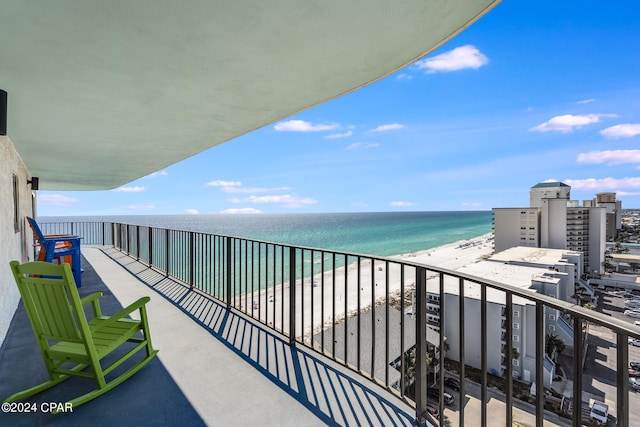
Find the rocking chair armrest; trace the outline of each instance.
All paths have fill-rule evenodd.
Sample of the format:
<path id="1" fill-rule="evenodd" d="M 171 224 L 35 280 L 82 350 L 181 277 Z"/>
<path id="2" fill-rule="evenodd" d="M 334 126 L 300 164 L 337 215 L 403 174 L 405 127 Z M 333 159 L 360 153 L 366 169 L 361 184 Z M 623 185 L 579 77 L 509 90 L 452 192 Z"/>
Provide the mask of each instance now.
<path id="1" fill-rule="evenodd" d="M 99 298 L 103 296 L 103 292 L 95 292 L 81 299 L 82 307 L 90 303 L 92 304 L 93 313 L 94 317 L 102 316 L 101 309 L 99 301 Z"/>
<path id="2" fill-rule="evenodd" d="M 150 301 L 150 297 L 146 296 L 139 299 L 133 303 L 114 314 L 110 316 L 107 320 L 99 325 L 95 330 L 99 330 L 114 323 L 133 312 L 141 309 Z"/>

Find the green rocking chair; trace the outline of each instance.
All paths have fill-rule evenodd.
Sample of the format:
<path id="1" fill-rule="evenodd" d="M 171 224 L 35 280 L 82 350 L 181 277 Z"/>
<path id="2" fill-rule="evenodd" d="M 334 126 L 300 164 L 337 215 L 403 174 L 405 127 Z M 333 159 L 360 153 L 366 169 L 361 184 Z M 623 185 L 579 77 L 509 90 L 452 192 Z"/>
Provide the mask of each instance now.
<path id="1" fill-rule="evenodd" d="M 85 403 L 109 391 L 129 378 L 149 362 L 158 352 L 152 348 L 145 305 L 150 299 L 145 296 L 112 316 L 103 316 L 98 299 L 103 295 L 99 292 L 80 299 L 70 266 L 66 264 L 58 265 L 39 261 L 22 264 L 13 260 L 10 264 L 50 378 L 47 382 L 20 392 L 8 397 L 5 402 L 21 400 L 43 391 L 73 376 L 95 380 L 98 388 L 70 401 L 72 408 Z M 107 382 L 104 377 L 143 348 L 147 355 L 123 373 Z M 127 342 L 131 348 L 106 367 L 102 367 L 101 360 Z M 93 318 L 87 320 L 83 306 L 92 304 Z M 131 319 L 126 316 L 138 309 L 140 320 Z"/>

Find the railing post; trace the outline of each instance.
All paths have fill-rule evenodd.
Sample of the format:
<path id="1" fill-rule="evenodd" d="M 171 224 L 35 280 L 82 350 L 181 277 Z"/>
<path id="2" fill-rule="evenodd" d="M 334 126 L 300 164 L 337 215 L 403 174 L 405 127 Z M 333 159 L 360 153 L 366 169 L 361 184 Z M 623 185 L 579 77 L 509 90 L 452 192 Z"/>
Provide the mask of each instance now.
<path id="1" fill-rule="evenodd" d="M 427 369 L 426 362 L 427 348 L 426 305 L 427 301 L 426 294 L 426 269 L 422 267 L 416 267 L 416 305 L 415 309 L 416 333 L 416 343 L 415 347 L 416 351 L 415 386 L 416 422 L 420 425 L 425 425 L 426 421 L 425 417 L 427 406 Z"/>
<path id="2" fill-rule="evenodd" d="M 195 267 L 196 263 L 195 258 L 194 236 L 194 232 L 190 231 L 189 234 L 189 270 L 190 268 L 189 275 L 189 280 L 190 288 L 192 291 L 194 287 L 195 277 Z"/>
<path id="3" fill-rule="evenodd" d="M 152 227 L 148 227 L 148 261 L 150 266 L 154 265 L 153 260 L 153 231 L 152 233 L 153 228 Z"/>
<path id="4" fill-rule="evenodd" d="M 226 301 L 227 309 L 231 308 L 231 298 L 232 278 L 233 280 L 232 273 L 232 238 L 227 236 L 226 241 Z"/>
<path id="5" fill-rule="evenodd" d="M 170 231 L 169 229 L 165 229 L 165 250 L 166 272 L 166 277 L 168 277 L 170 273 Z"/>
<path id="6" fill-rule="evenodd" d="M 544 306 L 542 302 L 536 300 L 536 318 L 535 322 L 536 326 L 535 336 L 536 346 L 536 425 L 539 427 L 543 427 L 544 419 L 544 402 L 545 398 L 544 379 L 545 336 L 544 321 Z"/>
<path id="7" fill-rule="evenodd" d="M 296 251 L 295 247 L 289 247 L 289 312 L 289 342 L 291 346 L 295 346 L 296 340 Z"/>
<path id="8" fill-rule="evenodd" d="M 573 391 L 573 418 L 575 425 L 582 425 L 582 383 L 583 359 L 582 355 L 584 351 L 583 344 L 583 321 L 581 317 L 574 313 L 573 318 L 574 347 L 573 370 L 574 374 Z"/>
<path id="9" fill-rule="evenodd" d="M 135 226 L 136 234 L 136 259 L 139 263 L 140 259 L 140 226 L 138 225 Z"/>
<path id="10" fill-rule="evenodd" d="M 628 335 L 617 331 L 617 347 L 616 351 L 617 359 L 617 402 L 616 406 L 617 426 L 629 426 L 629 385 L 627 373 L 627 367 L 629 366 L 628 353 L 629 346 L 628 341 Z"/>

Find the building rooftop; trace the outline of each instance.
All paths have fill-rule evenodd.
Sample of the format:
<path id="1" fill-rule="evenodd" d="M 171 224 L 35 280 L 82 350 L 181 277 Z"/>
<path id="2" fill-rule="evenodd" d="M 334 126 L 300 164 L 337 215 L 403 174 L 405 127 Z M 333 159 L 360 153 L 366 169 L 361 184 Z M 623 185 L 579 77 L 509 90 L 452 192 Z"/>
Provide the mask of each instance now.
<path id="1" fill-rule="evenodd" d="M 567 255 L 580 256 L 580 252 L 564 249 L 538 248 L 530 247 L 518 246 L 504 250 L 493 255 L 489 259 L 490 261 L 501 262 L 516 262 L 532 264 L 546 265 L 546 266 L 566 263 L 565 259 Z"/>
<path id="2" fill-rule="evenodd" d="M 570 186 L 561 182 L 542 182 L 544 183 L 539 183 L 531 187 L 532 188 L 546 188 L 565 187 L 570 187 Z"/>

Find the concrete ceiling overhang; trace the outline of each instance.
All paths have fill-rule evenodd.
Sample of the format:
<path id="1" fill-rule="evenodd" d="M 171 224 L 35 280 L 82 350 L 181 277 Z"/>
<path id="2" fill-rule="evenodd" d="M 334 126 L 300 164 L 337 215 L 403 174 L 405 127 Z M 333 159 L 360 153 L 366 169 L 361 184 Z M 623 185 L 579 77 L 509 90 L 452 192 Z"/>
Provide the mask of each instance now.
<path id="1" fill-rule="evenodd" d="M 8 135 L 33 176 L 39 176 L 41 190 L 92 190 L 113 188 L 163 168 L 236 137 L 374 82 L 431 52 L 492 8 L 498 0 L 271 0 L 267 1 L 83 0 L 0 0 L 0 88 L 8 92 Z"/>

